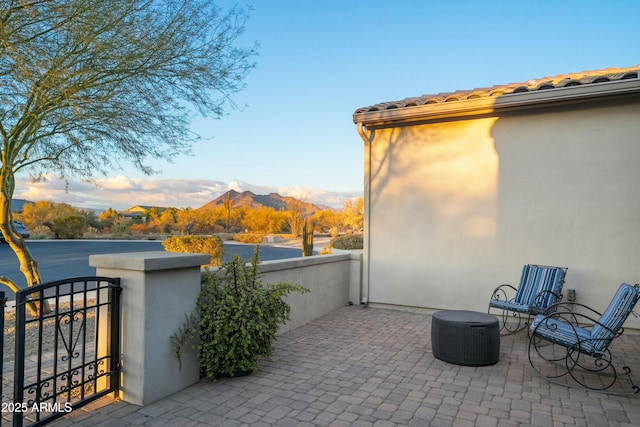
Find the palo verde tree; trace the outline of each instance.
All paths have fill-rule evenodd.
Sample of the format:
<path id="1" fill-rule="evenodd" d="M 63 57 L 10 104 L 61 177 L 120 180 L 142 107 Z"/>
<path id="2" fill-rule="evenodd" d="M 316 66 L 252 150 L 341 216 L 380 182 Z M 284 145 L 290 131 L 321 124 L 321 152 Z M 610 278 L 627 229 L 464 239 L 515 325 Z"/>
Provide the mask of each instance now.
<path id="1" fill-rule="evenodd" d="M 223 12 L 209 0 L 3 0 L 0 4 L 0 131 L 3 143 L 0 176 L 2 187 L 0 194 L 0 231 L 19 259 L 21 271 L 30 287 L 41 282 L 36 263 L 11 221 L 10 203 L 15 190 L 16 174 L 26 174 L 37 180 L 49 172 L 65 178 L 73 176 L 88 179 L 118 167 L 123 160 L 131 162 L 140 170 L 151 173 L 147 160 L 157 158 L 169 159 L 176 154 L 186 152 L 197 136 L 189 132 L 189 123 L 194 114 L 218 118 L 235 105 L 230 97 L 243 88 L 245 76 L 254 66 L 255 47 L 241 48 L 236 45 L 248 18 L 245 10 L 236 8 Z M 0 276 L 0 282 L 15 290 L 19 289 L 10 278 Z"/>

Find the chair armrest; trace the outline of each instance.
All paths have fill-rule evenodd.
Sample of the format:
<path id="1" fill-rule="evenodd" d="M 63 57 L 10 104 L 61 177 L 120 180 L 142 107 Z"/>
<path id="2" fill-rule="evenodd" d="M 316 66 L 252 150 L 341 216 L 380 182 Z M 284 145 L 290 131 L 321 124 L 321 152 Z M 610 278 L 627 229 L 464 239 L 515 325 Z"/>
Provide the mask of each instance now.
<path id="1" fill-rule="evenodd" d="M 515 287 L 509 284 L 503 284 L 495 288 L 491 296 L 490 300 L 503 300 L 508 301 L 514 298 L 517 291 Z M 513 296 L 509 298 L 509 294 L 513 294 Z"/>
<path id="2" fill-rule="evenodd" d="M 557 303 L 550 306 L 544 310 L 545 311 L 540 314 L 547 315 L 551 314 L 555 312 L 568 312 L 575 313 L 576 308 L 586 309 L 592 315 L 601 316 L 601 313 L 583 304 L 575 302 L 563 302 L 561 301 Z"/>
<path id="3" fill-rule="evenodd" d="M 544 339 L 563 346 L 567 348 L 567 356 L 573 350 L 599 358 L 605 357 L 608 347 L 612 340 L 623 334 L 621 329 L 615 333 L 609 328 L 590 317 L 579 313 L 566 311 L 548 315 L 536 322 L 530 331 L 530 346 L 534 343 L 534 339 L 537 335 Z M 579 320 L 587 320 L 594 325 L 597 324 L 612 333 L 605 337 L 592 337 L 590 331 L 579 325 Z M 564 331 L 557 335 L 554 333 L 550 335 L 547 331 L 552 331 L 557 329 Z"/>
<path id="4" fill-rule="evenodd" d="M 569 305 L 582 307 L 589 310 L 600 317 L 600 313 L 583 304 L 575 303 L 560 303 L 555 305 L 557 307 L 565 307 L 565 309 L 566 310 L 559 310 L 553 313 L 544 314 L 544 318 L 538 323 L 543 323 L 551 319 L 557 320 L 568 324 L 573 327 L 574 325 L 585 329 L 585 327 L 591 329 L 596 325 L 598 325 L 612 334 L 614 339 L 622 334 L 624 329 L 620 328 L 616 331 L 612 330 L 609 326 L 605 325 L 589 315 L 566 309 Z M 581 327 L 581 322 L 586 325 Z"/>

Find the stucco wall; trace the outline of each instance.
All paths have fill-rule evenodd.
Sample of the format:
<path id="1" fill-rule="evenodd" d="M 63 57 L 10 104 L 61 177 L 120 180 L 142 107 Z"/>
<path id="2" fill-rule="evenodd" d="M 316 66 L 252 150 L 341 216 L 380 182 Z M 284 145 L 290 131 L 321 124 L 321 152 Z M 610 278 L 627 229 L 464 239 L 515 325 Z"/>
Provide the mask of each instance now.
<path id="1" fill-rule="evenodd" d="M 298 283 L 311 291 L 305 294 L 293 293 L 288 295 L 284 300 L 291 306 L 290 320 L 279 328 L 278 335 L 290 331 L 306 324 L 328 313 L 351 303 L 357 304 L 360 296 L 362 254 L 349 251 L 336 251 L 332 254 L 319 256 L 301 257 L 277 260 L 261 261 L 259 269 L 262 285 L 281 282 Z M 213 271 L 222 276 L 223 272 L 214 267 Z"/>
<path id="2" fill-rule="evenodd" d="M 603 309 L 621 282 L 640 282 L 640 265 L 636 260 L 640 252 L 640 144 L 640 104 L 622 105 L 532 112 L 377 130 L 370 150 L 365 150 L 365 170 L 371 181 L 365 192 L 369 251 L 365 250 L 365 279 L 369 283 L 369 302 L 440 309 L 468 309 L 485 311 L 491 291 L 501 283 L 517 284 L 524 263 L 568 266 L 565 288 L 575 288 L 578 302 Z M 626 325 L 639 328 L 640 321 L 632 316 Z"/>
<path id="3" fill-rule="evenodd" d="M 305 294 L 293 293 L 286 297 L 286 301 L 291 306 L 290 320 L 279 328 L 278 334 L 284 333 L 304 325 L 328 313 L 346 305 L 351 301 L 350 292 L 354 285 L 359 285 L 359 276 L 352 276 L 352 270 L 360 258 L 359 254 L 343 253 L 337 253 L 328 255 L 287 259 L 262 262 L 260 268 L 262 284 L 282 282 L 288 282 L 297 283 L 308 288 L 310 292 Z M 352 285 L 351 281 L 357 282 Z"/>

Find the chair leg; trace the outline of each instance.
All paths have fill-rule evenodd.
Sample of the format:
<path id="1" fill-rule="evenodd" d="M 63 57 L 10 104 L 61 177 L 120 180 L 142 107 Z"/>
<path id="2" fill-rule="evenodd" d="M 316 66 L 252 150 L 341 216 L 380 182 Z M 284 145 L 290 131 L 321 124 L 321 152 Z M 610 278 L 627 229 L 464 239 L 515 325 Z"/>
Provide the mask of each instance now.
<path id="1" fill-rule="evenodd" d="M 506 310 L 502 310 L 499 314 L 495 314 L 498 319 L 499 323 L 499 330 L 501 336 L 505 336 L 517 333 L 528 327 L 528 321 L 524 319 L 523 314 L 518 312 Z"/>
<path id="2" fill-rule="evenodd" d="M 530 336 L 528 350 L 528 356 L 531 366 L 542 376 L 551 381 L 554 379 L 565 377 L 569 373 L 567 368 L 569 363 L 567 359 L 569 355 L 566 348 L 560 345 L 543 339 L 534 334 Z"/>
<path id="3" fill-rule="evenodd" d="M 630 368 L 625 366 L 618 370 L 613 362 L 609 349 L 597 355 L 591 356 L 580 352 L 577 347 L 566 347 L 539 337 L 534 334 L 530 336 L 528 355 L 530 364 L 541 376 L 545 377 L 548 381 L 568 387 L 582 389 L 610 394 L 635 394 L 640 392 L 640 387 L 634 384 Z"/>

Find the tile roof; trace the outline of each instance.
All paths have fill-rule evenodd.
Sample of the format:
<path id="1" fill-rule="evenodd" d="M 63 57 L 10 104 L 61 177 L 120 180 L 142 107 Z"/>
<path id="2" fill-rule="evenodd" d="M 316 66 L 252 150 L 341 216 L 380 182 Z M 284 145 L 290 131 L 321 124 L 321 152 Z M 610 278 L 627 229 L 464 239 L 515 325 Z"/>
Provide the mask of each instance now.
<path id="1" fill-rule="evenodd" d="M 579 72 L 537 79 L 532 79 L 525 82 L 494 86 L 486 88 L 478 88 L 471 90 L 463 90 L 408 98 L 398 101 L 385 102 L 366 107 L 360 108 L 353 114 L 358 114 L 372 112 L 405 108 L 431 104 L 440 104 L 458 101 L 463 101 L 480 98 L 488 98 L 505 95 L 561 88 L 630 79 L 639 78 L 640 64 L 632 67 L 620 68 L 616 67 L 600 70 Z"/>

